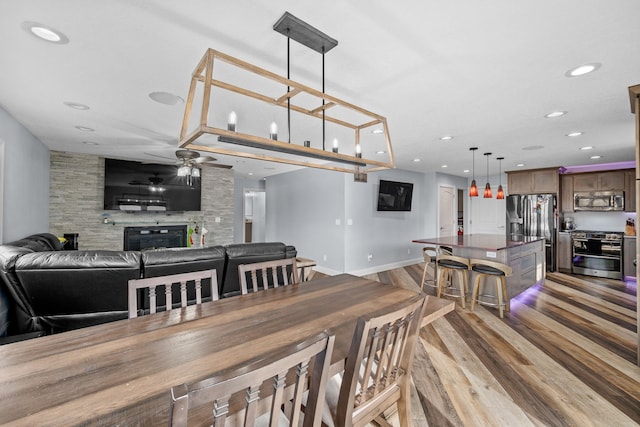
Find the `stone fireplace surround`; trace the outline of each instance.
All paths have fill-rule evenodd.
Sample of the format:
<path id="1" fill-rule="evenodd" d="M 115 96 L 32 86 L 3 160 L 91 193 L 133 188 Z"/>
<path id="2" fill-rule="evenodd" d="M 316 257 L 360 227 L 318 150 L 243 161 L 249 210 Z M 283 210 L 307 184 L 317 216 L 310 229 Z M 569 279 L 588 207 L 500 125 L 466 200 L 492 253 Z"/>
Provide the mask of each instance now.
<path id="1" fill-rule="evenodd" d="M 202 169 L 202 210 L 198 212 L 186 212 L 166 214 L 146 213 L 129 213 L 117 211 L 103 211 L 104 157 L 92 155 L 50 151 L 49 231 L 57 236 L 62 236 L 66 233 L 78 233 L 78 250 L 122 250 L 125 227 L 184 225 L 207 227 L 206 246 L 225 245 L 233 242 L 234 194 L 234 175 L 232 170 L 206 167 Z M 103 213 L 109 213 L 109 222 L 105 224 L 103 220 Z"/>

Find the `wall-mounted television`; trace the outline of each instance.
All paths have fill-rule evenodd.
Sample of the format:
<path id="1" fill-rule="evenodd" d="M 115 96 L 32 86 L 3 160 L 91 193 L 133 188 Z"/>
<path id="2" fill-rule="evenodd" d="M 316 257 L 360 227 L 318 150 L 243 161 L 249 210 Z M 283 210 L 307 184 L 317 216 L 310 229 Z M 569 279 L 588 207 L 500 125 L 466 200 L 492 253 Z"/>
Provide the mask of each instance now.
<path id="1" fill-rule="evenodd" d="M 411 211 L 413 187 L 413 183 L 408 183 L 384 180 L 380 179 L 379 184 L 377 210 L 380 211 Z"/>
<path id="2" fill-rule="evenodd" d="M 177 176 L 178 166 L 174 165 L 145 163 L 113 159 L 105 159 L 104 180 L 104 209 L 134 212 L 153 212 L 157 213 L 166 212 L 201 211 L 201 178 L 193 178 L 188 182 L 186 177 Z"/>

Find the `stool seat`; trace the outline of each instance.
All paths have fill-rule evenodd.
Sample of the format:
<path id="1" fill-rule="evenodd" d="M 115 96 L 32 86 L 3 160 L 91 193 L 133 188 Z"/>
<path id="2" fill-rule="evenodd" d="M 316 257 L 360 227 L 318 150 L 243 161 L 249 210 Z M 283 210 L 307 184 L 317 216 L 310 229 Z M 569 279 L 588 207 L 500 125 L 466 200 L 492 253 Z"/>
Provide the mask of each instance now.
<path id="1" fill-rule="evenodd" d="M 470 266 L 469 259 L 452 255 L 438 254 L 436 258 L 436 265 L 439 272 L 437 284 L 437 296 L 441 298 L 445 285 L 445 278 L 447 276 L 449 292 L 444 295 L 460 298 L 460 305 L 465 309 L 465 302 L 468 291 L 468 273 Z M 456 276 L 458 288 L 453 287 L 454 278 Z M 452 293 L 452 291 L 458 291 L 459 295 Z"/>
<path id="2" fill-rule="evenodd" d="M 472 270 L 476 272 L 489 275 L 504 276 L 505 272 L 504 271 L 497 268 L 486 265 L 477 264 L 472 266 Z"/>
<path id="3" fill-rule="evenodd" d="M 448 259 L 442 259 L 438 261 L 438 266 L 443 267 L 454 269 L 460 269 L 464 270 L 469 268 L 468 264 L 454 260 Z"/>
<path id="4" fill-rule="evenodd" d="M 510 308 L 509 298 L 507 294 L 506 285 L 506 277 L 512 275 L 512 269 L 507 265 L 492 261 L 477 259 L 470 259 L 471 270 L 477 273 L 475 279 L 471 297 L 471 310 L 473 311 L 476 303 L 491 306 L 498 307 L 500 318 L 503 318 L 503 310 L 509 312 Z M 491 278 L 495 280 L 495 296 L 489 294 L 485 295 L 480 294 L 480 289 L 484 284 L 484 279 Z M 487 299 L 497 299 L 497 303 L 488 302 Z"/>

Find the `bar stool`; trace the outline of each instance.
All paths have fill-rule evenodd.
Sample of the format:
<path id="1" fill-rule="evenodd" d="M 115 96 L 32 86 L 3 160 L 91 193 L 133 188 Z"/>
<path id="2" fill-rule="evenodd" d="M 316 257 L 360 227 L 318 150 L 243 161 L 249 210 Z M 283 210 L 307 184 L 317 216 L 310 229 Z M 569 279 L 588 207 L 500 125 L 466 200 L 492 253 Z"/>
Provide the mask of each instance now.
<path id="1" fill-rule="evenodd" d="M 510 311 L 510 304 L 506 289 L 506 278 L 512 274 L 512 268 L 504 264 L 487 260 L 475 259 L 470 260 L 472 271 L 477 272 L 471 298 L 471 310 L 473 311 L 476 303 L 499 308 L 500 318 L 503 318 L 503 309 L 508 312 Z M 494 278 L 496 287 L 496 295 L 483 294 L 479 294 L 481 285 L 482 287 L 488 278 Z M 488 299 L 497 299 L 497 303 L 492 303 L 485 300 Z"/>
<path id="2" fill-rule="evenodd" d="M 450 255 L 440 254 L 436 256 L 436 264 L 439 271 L 437 286 L 437 297 L 440 298 L 442 294 L 453 297 L 460 298 L 461 306 L 465 309 L 465 301 L 468 290 L 468 273 L 470 266 L 470 261 L 466 258 Z M 449 276 L 448 284 L 451 292 L 459 291 L 459 295 L 451 293 L 444 293 L 443 291 L 445 280 L 445 276 Z M 453 288 L 454 277 L 458 277 L 458 288 Z"/>
<path id="3" fill-rule="evenodd" d="M 425 285 L 432 287 L 437 288 L 437 268 L 436 259 L 437 251 L 436 247 L 423 247 L 423 256 L 425 264 L 422 277 L 421 286 L 423 290 Z M 429 267 L 433 268 L 433 274 L 431 279 L 428 279 L 427 276 Z"/>

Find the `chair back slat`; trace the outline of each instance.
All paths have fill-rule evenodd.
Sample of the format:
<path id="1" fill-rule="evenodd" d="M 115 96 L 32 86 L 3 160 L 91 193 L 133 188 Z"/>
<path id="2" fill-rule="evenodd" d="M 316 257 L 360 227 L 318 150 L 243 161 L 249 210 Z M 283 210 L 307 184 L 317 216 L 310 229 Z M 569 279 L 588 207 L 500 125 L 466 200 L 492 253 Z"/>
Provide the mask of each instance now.
<path id="1" fill-rule="evenodd" d="M 298 271 L 295 258 L 282 259 L 248 264 L 240 264 L 238 267 L 238 275 L 240 279 L 241 294 L 247 294 L 250 288 L 254 292 L 271 287 L 285 286 L 299 282 Z"/>
<path id="2" fill-rule="evenodd" d="M 139 304 L 138 297 L 138 290 L 148 290 L 149 308 L 149 313 L 152 314 L 157 312 L 159 308 L 157 303 L 158 291 L 158 287 L 164 287 L 165 304 L 165 310 L 173 309 L 172 290 L 173 284 L 178 284 L 180 288 L 180 307 L 186 307 L 189 303 L 188 298 L 187 287 L 193 282 L 195 289 L 195 304 L 201 304 L 203 300 L 202 295 L 203 290 L 202 285 L 204 279 L 209 279 L 210 293 L 212 301 L 218 300 L 217 279 L 217 275 L 216 270 L 205 270 L 201 271 L 139 279 L 131 279 L 128 283 L 128 302 L 129 318 L 134 318 L 138 316 L 139 306 L 144 307 L 144 304 Z M 145 297 L 146 292 L 141 292 L 142 296 Z"/>
<path id="3" fill-rule="evenodd" d="M 408 303 L 385 314 L 377 317 L 359 319 L 347 359 L 339 395 L 335 424 L 339 426 L 353 425 L 362 426 L 372 421 L 393 404 L 398 403 L 401 425 L 406 425 L 403 416 L 410 405 L 409 389 L 410 385 L 410 372 L 413 356 L 413 349 L 428 296 L 422 294 L 415 297 Z"/>
<path id="4" fill-rule="evenodd" d="M 184 384 L 172 387 L 169 414 L 169 425 L 178 427 L 187 426 L 189 410 L 207 404 L 212 405 L 213 426 L 223 426 L 226 421 L 247 426 L 253 426 L 259 418 L 268 417 L 270 426 L 277 427 L 283 416 L 290 425 L 309 427 L 319 427 L 321 423 L 324 398 L 335 337 L 325 333 L 258 357 L 247 363 L 228 369 L 224 373 L 193 384 Z M 234 397 L 244 402 L 241 412 L 231 413 L 230 408 L 235 407 L 229 400 Z M 306 407 L 302 405 L 303 395 L 308 389 Z M 289 409 L 287 415 L 281 410 L 283 406 Z M 235 418 L 243 416 L 242 422 Z M 244 391 L 244 395 L 237 393 Z"/>

